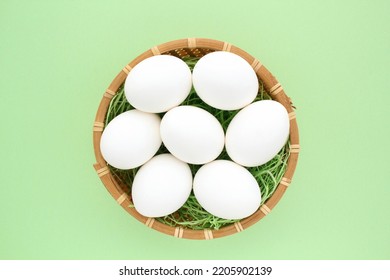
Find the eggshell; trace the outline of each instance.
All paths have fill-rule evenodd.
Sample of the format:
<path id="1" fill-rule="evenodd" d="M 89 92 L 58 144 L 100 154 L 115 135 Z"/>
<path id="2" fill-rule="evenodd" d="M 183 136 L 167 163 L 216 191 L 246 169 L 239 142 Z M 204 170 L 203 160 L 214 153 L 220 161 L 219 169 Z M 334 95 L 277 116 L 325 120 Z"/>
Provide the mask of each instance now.
<path id="1" fill-rule="evenodd" d="M 142 61 L 131 70 L 126 79 L 124 88 L 126 97 L 130 104 L 139 110 L 152 113 L 158 113 L 167 111 L 183 102 L 191 90 L 192 82 L 191 71 L 185 62 L 176 57 L 168 55 L 158 55 L 146 59 Z"/>
<path id="2" fill-rule="evenodd" d="M 135 209 L 141 214 L 148 217 L 159 217 L 171 214 L 180 208 L 186 201 L 191 193 L 192 185 L 192 174 L 188 165 L 169 154 L 161 154 L 153 158 L 139 169 L 134 179 L 132 187 L 132 197 Z"/>
<path id="3" fill-rule="evenodd" d="M 196 64 L 193 70 L 193 84 L 196 91 L 200 98 L 209 105 L 222 110 L 234 110 L 239 109 L 251 103 L 256 97 L 258 90 L 258 79 L 253 69 L 246 60 L 235 54 L 228 52 L 220 51 L 216 51 L 203 56 Z"/>
<path id="4" fill-rule="evenodd" d="M 261 196 L 260 189 L 255 179 L 249 171 L 243 167 L 231 161 L 225 160 L 216 160 L 201 167 L 196 174 L 194 178 L 193 187 L 194 193 L 196 198 L 203 208 L 210 213 L 218 217 L 226 219 L 242 219 L 254 213 L 260 205 L 261 201 Z"/>
<path id="5" fill-rule="evenodd" d="M 244 166 L 250 167 L 262 165 L 272 159 L 281 149 L 286 143 L 288 139 L 290 126 L 288 113 L 281 103 L 271 100 L 265 100 L 254 102 L 238 112 L 229 125 L 226 134 L 226 150 L 231 159 Z"/>
<path id="6" fill-rule="evenodd" d="M 143 112 L 136 110 L 130 110 L 119 115 L 110 122 L 103 131 L 100 143 L 100 150 L 105 160 L 111 165 L 120 169 L 131 169 L 140 166 L 153 157 L 161 145 L 161 139 L 159 131 L 159 128 L 161 120 L 158 115 Z"/>
<path id="7" fill-rule="evenodd" d="M 163 117 L 161 122 L 160 131 L 162 140 L 167 149 L 175 156 L 181 160 L 193 164 L 203 164 L 214 160 L 222 152 L 224 145 L 224 133 L 222 127 L 216 118 L 208 112 L 200 108 L 193 106 L 179 106 L 168 111 Z"/>

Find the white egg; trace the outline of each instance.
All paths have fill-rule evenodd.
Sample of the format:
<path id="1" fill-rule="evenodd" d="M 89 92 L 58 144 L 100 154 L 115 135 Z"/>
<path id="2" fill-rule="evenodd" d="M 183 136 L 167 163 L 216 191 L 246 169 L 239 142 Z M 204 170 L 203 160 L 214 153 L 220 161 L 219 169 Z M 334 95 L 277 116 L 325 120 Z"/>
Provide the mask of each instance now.
<path id="1" fill-rule="evenodd" d="M 278 102 L 271 100 L 264 100 L 262 101 L 254 102 L 238 112 L 229 125 L 226 134 L 226 150 L 231 159 L 244 166 L 250 167 L 262 165 L 272 159 L 281 149 L 286 143 L 288 139 L 290 126 L 288 114 L 284 106 Z"/>
<path id="2" fill-rule="evenodd" d="M 251 103 L 256 97 L 258 90 L 258 79 L 253 69 L 246 60 L 235 54 L 228 52 L 220 51 L 216 51 L 203 56 L 196 64 L 193 71 L 193 84 L 196 91 L 200 98 L 209 105 L 222 110 L 234 110 L 239 109 Z"/>
<path id="3" fill-rule="evenodd" d="M 161 122 L 160 131 L 162 140 L 167 149 L 175 156 L 179 159 L 188 163 L 195 164 L 203 164 L 211 161 L 217 158 L 222 151 L 224 146 L 224 132 L 221 125 L 213 115 L 203 109 L 193 106 L 179 106 L 168 111 L 163 117 Z"/>
<path id="4" fill-rule="evenodd" d="M 120 169 L 131 169 L 139 166 L 151 159 L 158 150 L 162 143 L 159 130 L 161 120 L 158 115 L 149 113 L 142 112 L 137 110 L 130 110 L 119 115 L 112 120 L 103 131 L 100 143 L 100 148 L 103 158 L 111 165 Z"/>
<path id="5" fill-rule="evenodd" d="M 126 79 L 124 88 L 126 97 L 130 104 L 139 110 L 152 113 L 158 113 L 165 112 L 183 102 L 188 95 L 191 89 L 192 83 L 191 71 L 185 62 L 176 57 L 168 55 L 159 55 L 145 59 L 138 64 L 131 70 Z"/>
<path id="6" fill-rule="evenodd" d="M 189 166 L 185 163 L 181 161 L 169 154 L 161 154 L 153 158 L 139 169 L 134 179 L 132 187 L 132 198 L 135 209 L 141 214 L 148 217 L 159 217 L 171 214 L 180 208 L 186 201 L 191 193 L 192 185 L 192 174 Z"/>
<path id="7" fill-rule="evenodd" d="M 225 160 L 216 160 L 201 167 L 194 177 L 193 188 L 195 196 L 198 201 L 203 208 L 210 213 L 218 217 L 226 219 L 242 219 L 254 213 L 259 208 L 261 201 L 261 193 L 257 182 L 250 172 L 243 167 L 231 161 Z"/>

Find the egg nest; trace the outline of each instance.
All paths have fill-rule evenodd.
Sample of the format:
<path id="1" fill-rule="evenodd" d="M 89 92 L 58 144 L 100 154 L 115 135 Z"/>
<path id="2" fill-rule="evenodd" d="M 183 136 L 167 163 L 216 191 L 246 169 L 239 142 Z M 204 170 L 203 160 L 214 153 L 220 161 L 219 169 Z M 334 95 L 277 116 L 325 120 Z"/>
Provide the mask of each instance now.
<path id="1" fill-rule="evenodd" d="M 229 220 L 220 218 L 213 215 L 206 211 L 198 202 L 193 192 L 191 192 L 190 196 L 182 207 L 172 214 L 162 217 L 156 218 L 156 220 L 164 224 L 175 227 L 178 226 L 194 230 L 213 229 L 217 230 L 224 226 L 237 222 L 239 220 Z M 290 144 L 289 141 L 285 145 L 273 159 L 260 166 L 246 168 L 255 178 L 260 188 L 262 200 L 261 205 L 274 193 L 284 174 L 287 167 L 287 163 L 290 153 Z M 222 126 L 225 133 L 230 122 L 233 118 L 240 110 L 229 111 L 217 109 L 208 105 L 200 99 L 193 87 L 192 88 L 189 95 L 181 105 L 192 105 L 203 109 L 215 116 Z M 114 118 L 124 112 L 135 108 L 126 99 L 124 91 L 124 85 L 121 85 L 110 103 L 105 120 L 105 127 Z M 109 165 L 110 170 L 114 177 L 128 187 L 128 194 L 131 195 L 131 188 L 133 180 L 139 168 L 124 170 L 118 169 Z M 271 99 L 264 88 L 263 84 L 259 80 L 259 90 L 255 101 Z M 192 71 L 199 58 L 189 57 L 183 57 L 182 59 L 189 67 Z M 189 164 L 193 177 L 202 165 Z M 231 160 L 225 149 L 224 149 L 217 159 Z M 170 153 L 163 143 L 156 154 Z M 162 118 L 165 112 L 158 115 Z M 134 207 L 132 204 L 128 207 Z"/>

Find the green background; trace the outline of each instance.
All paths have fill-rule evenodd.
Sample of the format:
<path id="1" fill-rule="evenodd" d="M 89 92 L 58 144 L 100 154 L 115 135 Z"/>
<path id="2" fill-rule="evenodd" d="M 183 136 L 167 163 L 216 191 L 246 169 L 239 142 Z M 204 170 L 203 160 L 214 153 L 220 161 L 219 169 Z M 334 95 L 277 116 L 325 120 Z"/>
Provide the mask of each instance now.
<path id="1" fill-rule="evenodd" d="M 390 40 L 389 1 L 134 1 L 0 1 L 0 112 L 1 116 L 0 207 L 0 259 L 390 259 L 390 230 L 389 129 L 390 95 L 388 83 L 390 56 Z M 301 141 L 301 151 L 297 169 L 289 189 L 271 214 L 242 233 L 210 241 L 180 240 L 147 228 L 125 212 L 108 193 L 93 169 L 92 124 L 103 93 L 116 74 L 137 55 L 155 45 L 186 37 L 204 37 L 230 42 L 255 56 L 276 76 L 296 105 Z"/>

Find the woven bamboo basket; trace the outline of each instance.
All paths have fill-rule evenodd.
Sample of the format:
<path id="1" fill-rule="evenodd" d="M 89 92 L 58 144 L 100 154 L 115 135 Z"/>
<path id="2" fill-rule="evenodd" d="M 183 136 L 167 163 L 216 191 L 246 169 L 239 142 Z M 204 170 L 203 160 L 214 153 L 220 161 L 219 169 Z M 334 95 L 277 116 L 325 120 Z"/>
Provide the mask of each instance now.
<path id="1" fill-rule="evenodd" d="M 296 167 L 300 149 L 298 129 L 295 112 L 290 98 L 286 95 L 282 86 L 260 61 L 241 49 L 229 43 L 211 39 L 197 38 L 187 38 L 168 42 L 154 47 L 146 51 L 137 57 L 123 68 L 114 79 L 104 93 L 98 109 L 93 127 L 93 139 L 94 151 L 97 163 L 93 165 L 97 173 L 104 185 L 112 196 L 123 209 L 142 223 L 149 227 L 158 231 L 178 238 L 197 239 L 212 239 L 227 236 L 244 230 L 257 222 L 265 216 L 269 214 L 279 201 L 290 184 Z M 200 57 L 214 51 L 227 51 L 238 55 L 245 59 L 253 68 L 258 78 L 264 85 L 266 91 L 273 99 L 281 103 L 288 110 L 290 121 L 290 154 L 284 176 L 271 197 L 252 215 L 233 224 L 223 227 L 218 230 L 195 230 L 178 227 L 172 227 L 161 223 L 153 218 L 149 218 L 141 215 L 133 208 L 128 206 L 132 203 L 131 198 L 128 194 L 130 186 L 127 186 L 113 176 L 106 162 L 102 156 L 100 149 L 100 142 L 107 110 L 111 100 L 115 95 L 118 89 L 124 82 L 127 76 L 134 66 L 143 60 L 152 56 L 164 54 L 172 55 L 180 58 L 185 56 Z"/>

